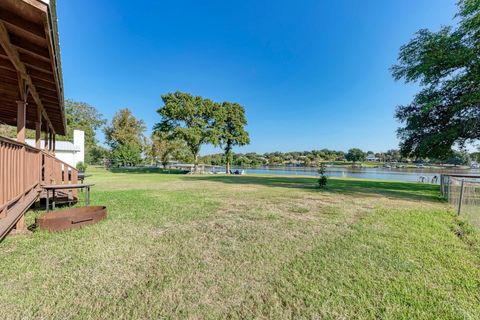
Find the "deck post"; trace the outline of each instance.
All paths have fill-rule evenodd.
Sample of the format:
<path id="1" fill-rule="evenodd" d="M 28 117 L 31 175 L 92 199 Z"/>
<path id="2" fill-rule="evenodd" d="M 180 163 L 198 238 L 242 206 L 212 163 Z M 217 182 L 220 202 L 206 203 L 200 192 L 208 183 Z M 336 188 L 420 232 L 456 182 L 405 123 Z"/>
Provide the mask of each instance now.
<path id="1" fill-rule="evenodd" d="M 23 101 L 17 101 L 17 141 L 23 143 L 25 143 L 25 134 L 26 114 L 26 110 L 27 102 Z"/>
<path id="2" fill-rule="evenodd" d="M 52 150 L 53 154 L 55 154 L 56 148 L 56 133 L 53 133 L 52 138 Z"/>
<path id="3" fill-rule="evenodd" d="M 26 109 L 27 103 L 25 98 L 22 102 L 22 100 L 17 101 L 17 141 L 25 144 L 25 136 L 26 114 Z M 25 196 L 25 177 L 26 179 L 25 170 L 25 155 L 26 151 L 24 145 L 20 154 L 20 162 L 19 160 L 20 168 L 19 172 L 20 180 L 19 178 L 20 186 L 20 190 L 22 190 L 22 194 L 19 201 L 23 201 Z M 25 223 L 24 216 L 23 214 L 16 224 L 16 230 L 25 230 Z"/>
<path id="4" fill-rule="evenodd" d="M 23 213 L 22 215 L 19 220 L 18 220 L 16 224 L 15 229 L 19 231 L 23 231 L 27 230 L 25 220 L 25 216 Z"/>
<path id="5" fill-rule="evenodd" d="M 37 120 L 35 123 L 35 148 L 39 150 L 41 149 L 41 126 L 42 124 L 41 119 L 42 121 L 41 111 L 38 107 L 37 109 Z M 42 181 L 42 155 L 40 151 L 37 155 L 37 165 L 39 169 L 40 167 L 38 178 L 39 183 L 43 182 Z M 38 198 L 35 202 L 34 206 L 36 207 L 34 208 L 39 208 L 40 204 L 40 198 Z"/>
<path id="6" fill-rule="evenodd" d="M 74 184 L 78 184 L 78 171 L 73 168 L 72 167 L 71 174 L 71 183 Z M 72 192 L 72 196 L 78 200 L 78 191 L 77 189 L 73 189 Z"/>
<path id="7" fill-rule="evenodd" d="M 35 124 L 35 148 L 40 149 L 41 147 L 41 142 L 40 144 L 41 138 L 41 131 L 42 119 L 41 112 L 40 108 L 37 107 L 37 118 Z"/>
<path id="8" fill-rule="evenodd" d="M 52 154 L 53 148 L 53 137 L 52 139 L 53 133 L 51 129 L 49 129 L 49 153 Z"/>
<path id="9" fill-rule="evenodd" d="M 25 135 L 26 115 L 26 111 L 27 101 L 17 101 L 17 141 L 24 144 L 25 142 Z M 22 147 L 22 150 L 20 154 L 19 165 L 20 163 L 19 177 L 20 175 L 20 190 L 25 190 L 25 169 L 26 171 L 25 164 L 25 154 L 26 152 L 25 147 Z M 22 201 L 24 197 L 24 193 L 22 193 Z"/>
<path id="10" fill-rule="evenodd" d="M 41 110 L 38 106 L 37 109 L 37 118 L 35 124 L 35 148 L 39 150 L 41 149 L 41 137 L 42 117 Z M 38 167 L 42 168 L 42 155 L 41 152 L 38 155 Z M 40 169 L 39 176 L 39 182 L 43 181 L 42 180 L 42 170 L 43 169 Z M 37 205 L 38 201 L 36 204 Z"/>
<path id="11" fill-rule="evenodd" d="M 41 147 L 41 122 L 36 122 L 35 125 L 35 147 L 36 149 L 40 149 Z"/>
<path id="12" fill-rule="evenodd" d="M 46 129 L 45 131 L 44 138 L 45 142 L 44 140 L 44 151 L 47 152 L 48 152 L 48 139 L 49 133 L 48 135 L 49 129 L 48 124 L 45 129 Z"/>

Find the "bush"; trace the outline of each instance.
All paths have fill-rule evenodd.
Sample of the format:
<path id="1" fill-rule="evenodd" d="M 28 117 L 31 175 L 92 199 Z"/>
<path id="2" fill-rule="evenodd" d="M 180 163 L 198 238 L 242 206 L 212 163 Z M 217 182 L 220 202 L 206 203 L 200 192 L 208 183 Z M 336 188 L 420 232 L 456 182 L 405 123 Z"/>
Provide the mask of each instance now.
<path id="1" fill-rule="evenodd" d="M 326 175 L 325 176 L 326 168 L 326 167 L 324 163 L 321 163 L 319 168 L 318 171 L 318 172 L 320 176 L 318 180 L 318 182 L 319 188 L 323 189 L 327 186 L 328 182 L 328 179 Z"/>
<path id="2" fill-rule="evenodd" d="M 81 172 L 85 172 L 87 168 L 87 165 L 83 162 L 78 162 L 76 166 L 76 169 Z"/>

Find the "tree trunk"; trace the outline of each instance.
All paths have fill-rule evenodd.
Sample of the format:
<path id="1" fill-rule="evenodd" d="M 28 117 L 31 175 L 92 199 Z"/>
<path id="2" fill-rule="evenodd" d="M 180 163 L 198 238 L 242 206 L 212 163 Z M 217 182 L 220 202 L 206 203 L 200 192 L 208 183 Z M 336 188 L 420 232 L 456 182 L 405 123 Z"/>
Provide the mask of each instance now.
<path id="1" fill-rule="evenodd" d="M 230 174 L 230 164 L 231 148 L 230 144 L 227 144 L 225 151 L 226 169 L 226 174 Z"/>
<path id="2" fill-rule="evenodd" d="M 193 155 L 194 161 L 193 169 L 192 173 L 197 173 L 198 167 L 198 159 L 200 148 L 200 146 L 192 145 L 188 145 L 189 148 L 192 155 Z"/>
<path id="3" fill-rule="evenodd" d="M 198 167 L 198 153 L 195 153 L 194 158 L 194 162 L 193 173 L 197 173 Z"/>
<path id="4" fill-rule="evenodd" d="M 167 169 L 166 168 L 169 163 L 169 160 L 168 155 L 164 155 L 166 156 L 162 157 L 161 162 L 163 169 Z"/>

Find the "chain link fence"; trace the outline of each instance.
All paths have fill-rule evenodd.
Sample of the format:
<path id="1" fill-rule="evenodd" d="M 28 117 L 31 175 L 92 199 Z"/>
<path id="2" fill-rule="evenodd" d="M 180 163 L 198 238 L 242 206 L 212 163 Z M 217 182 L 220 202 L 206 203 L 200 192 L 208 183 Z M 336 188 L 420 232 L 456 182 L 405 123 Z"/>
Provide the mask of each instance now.
<path id="1" fill-rule="evenodd" d="M 441 194 L 456 208 L 458 215 L 459 215 L 476 227 L 480 229 L 480 176 L 476 175 L 463 175 L 454 174 L 450 175 L 441 175 Z"/>

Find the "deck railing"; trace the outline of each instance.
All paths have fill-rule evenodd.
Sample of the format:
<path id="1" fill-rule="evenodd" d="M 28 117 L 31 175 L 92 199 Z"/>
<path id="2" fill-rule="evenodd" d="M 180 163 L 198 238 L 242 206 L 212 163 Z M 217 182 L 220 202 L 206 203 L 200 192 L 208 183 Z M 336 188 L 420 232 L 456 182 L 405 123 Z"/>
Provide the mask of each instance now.
<path id="1" fill-rule="evenodd" d="M 52 155 L 46 152 L 42 152 L 42 184 L 46 185 L 61 184 L 78 184 L 78 170 L 66 163 L 56 158 Z M 73 189 L 72 194 L 75 198 L 77 195 L 77 189 Z"/>
<path id="2" fill-rule="evenodd" d="M 78 170 L 54 157 L 53 155 L 30 146 L 4 137 L 0 137 L 0 219 L 7 214 L 7 210 L 33 190 L 43 184 L 57 184 L 78 183 Z M 72 196 L 77 196 L 75 191 Z"/>

